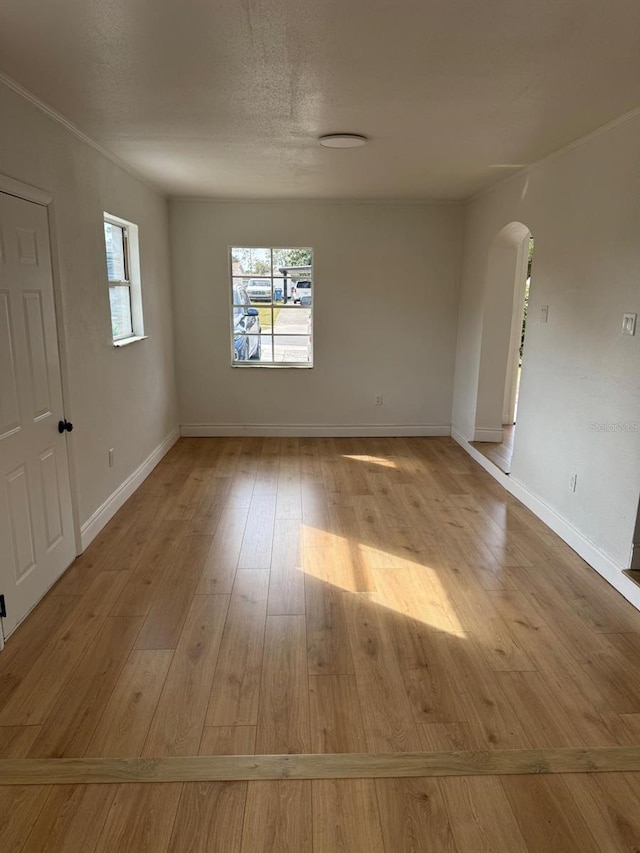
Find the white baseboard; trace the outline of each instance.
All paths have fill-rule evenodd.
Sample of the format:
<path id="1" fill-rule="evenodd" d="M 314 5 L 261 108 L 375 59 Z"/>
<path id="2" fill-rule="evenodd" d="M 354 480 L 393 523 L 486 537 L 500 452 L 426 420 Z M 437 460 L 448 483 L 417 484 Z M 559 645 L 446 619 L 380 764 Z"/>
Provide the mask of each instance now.
<path id="1" fill-rule="evenodd" d="M 401 436 L 449 436 L 452 428 L 448 425 L 414 425 L 380 424 L 344 425 L 266 424 L 182 424 L 180 430 L 180 435 L 191 437 L 275 436 L 290 437 L 367 437 L 382 436 L 386 437 Z"/>
<path id="2" fill-rule="evenodd" d="M 503 431 L 501 427 L 500 429 L 475 429 L 474 434 L 474 441 L 489 442 L 495 442 L 499 443 L 503 441 Z"/>
<path id="3" fill-rule="evenodd" d="M 640 587 L 622 573 L 625 568 L 618 564 L 541 498 L 533 493 L 525 486 L 511 475 L 507 475 L 469 443 L 468 439 L 458 429 L 452 428 L 451 435 L 475 461 L 476 461 L 507 490 L 539 518 L 574 550 L 596 571 L 635 607 L 640 610 Z"/>
<path id="4" fill-rule="evenodd" d="M 91 542 L 141 484 L 180 437 L 179 429 L 174 429 L 164 440 L 143 462 L 106 500 L 90 517 L 81 527 L 81 539 L 83 552 Z"/>

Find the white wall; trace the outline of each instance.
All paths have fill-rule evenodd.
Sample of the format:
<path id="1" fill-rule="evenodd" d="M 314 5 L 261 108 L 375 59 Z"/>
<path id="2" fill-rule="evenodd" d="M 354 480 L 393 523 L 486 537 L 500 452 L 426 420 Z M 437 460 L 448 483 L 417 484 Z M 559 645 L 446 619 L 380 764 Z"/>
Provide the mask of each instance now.
<path id="1" fill-rule="evenodd" d="M 453 411 L 453 427 L 468 439 L 473 433 L 489 247 L 500 230 L 514 220 L 529 227 L 535 240 L 530 308 L 511 477 L 567 521 L 620 568 L 628 566 L 640 486 L 640 432 L 632 430 L 640 424 L 640 337 L 621 336 L 623 312 L 640 312 L 640 179 L 638 152 L 640 117 L 623 122 L 543 162 L 475 199 L 468 205 Z M 595 431 L 591 424 L 630 424 L 629 431 Z M 538 322 L 539 307 L 549 305 L 548 324 Z M 570 474 L 578 474 L 577 493 L 569 491 Z"/>
<path id="2" fill-rule="evenodd" d="M 180 416 L 182 425 L 292 425 L 353 427 L 355 433 L 368 426 L 427 430 L 450 426 L 461 248 L 462 210 L 456 205 L 207 202 L 179 200 L 170 202 Z M 314 369 L 234 369 L 230 365 L 228 246 L 312 246 L 315 252 L 314 309 Z M 374 406 L 375 394 L 384 394 L 384 406 Z"/>
<path id="3" fill-rule="evenodd" d="M 0 173 L 51 192 L 54 200 L 49 209 L 54 241 L 54 271 L 58 278 L 63 318 L 57 318 L 68 374 L 66 415 L 76 426 L 68 441 L 76 472 L 80 523 L 84 523 L 177 425 L 168 241 L 167 200 L 151 190 L 10 89 L 0 83 Z M 150 339 L 117 350 L 112 346 L 102 218 L 104 210 L 136 223 L 139 227 L 145 329 Z M 108 468 L 108 448 L 115 448 L 116 466 Z"/>

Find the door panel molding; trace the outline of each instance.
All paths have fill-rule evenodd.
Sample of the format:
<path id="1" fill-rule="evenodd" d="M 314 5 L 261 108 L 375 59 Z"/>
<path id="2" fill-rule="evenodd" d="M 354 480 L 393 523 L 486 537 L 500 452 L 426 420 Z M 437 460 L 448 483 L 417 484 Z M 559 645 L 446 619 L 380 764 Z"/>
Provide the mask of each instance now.
<path id="1" fill-rule="evenodd" d="M 57 419 L 73 415 L 65 403 L 68 381 L 64 351 L 64 327 L 61 316 L 61 298 L 53 231 L 51 194 L 0 174 L 3 224 L 2 280 L 0 307 L 5 369 L 0 371 L 0 390 L 5 401 L 0 417 L 1 462 L 5 474 L 0 479 L 3 495 L 0 500 L 7 511 L 7 524 L 0 524 L 3 543 L 12 550 L 13 568 L 6 567 L 3 593 L 14 596 L 14 609 L 0 623 L 0 650 L 4 644 L 3 631 L 11 633 L 79 553 L 80 533 L 78 520 L 76 483 L 72 458 L 72 444 L 57 433 Z"/>

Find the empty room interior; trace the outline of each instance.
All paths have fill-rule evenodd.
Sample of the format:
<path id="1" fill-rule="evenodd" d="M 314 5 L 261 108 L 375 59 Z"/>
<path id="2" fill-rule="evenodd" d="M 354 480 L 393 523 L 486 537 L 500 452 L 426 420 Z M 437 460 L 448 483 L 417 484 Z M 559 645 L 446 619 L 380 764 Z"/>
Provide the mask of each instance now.
<path id="1" fill-rule="evenodd" d="M 640 291 L 640 4 L 619 1 L 269 0 L 102 3 L 7 1 L 0 8 L 0 845 L 8 853 L 575 853 L 640 851 Z"/>

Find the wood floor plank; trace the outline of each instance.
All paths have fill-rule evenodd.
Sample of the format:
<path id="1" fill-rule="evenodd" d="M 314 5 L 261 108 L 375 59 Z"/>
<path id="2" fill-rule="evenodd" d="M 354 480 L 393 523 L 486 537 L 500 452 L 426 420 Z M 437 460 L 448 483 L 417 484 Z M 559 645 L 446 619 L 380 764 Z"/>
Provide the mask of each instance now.
<path id="1" fill-rule="evenodd" d="M 73 785 L 53 787 L 31 831 L 21 853 L 86 853 L 95 849 L 117 790 L 117 785 Z"/>
<path id="2" fill-rule="evenodd" d="M 288 438 L 284 440 L 278 475 L 276 509 L 276 519 L 302 519 L 302 511 L 301 465 L 299 455 L 299 440 L 295 438 Z"/>
<path id="3" fill-rule="evenodd" d="M 519 776 L 501 780 L 502 785 L 518 823 L 529 853 L 547 853 L 551 850 L 558 853 L 574 853 L 579 850 L 588 853 L 598 853 L 598 846 L 590 831 L 582 819 L 565 781 L 561 776 L 542 777 L 530 776 Z"/>
<path id="4" fill-rule="evenodd" d="M 370 543 L 362 536 L 358 516 L 353 506 L 330 506 L 328 513 L 329 528 L 333 537 L 331 544 L 335 553 L 333 559 L 335 574 L 327 578 L 341 587 L 351 592 L 375 591 L 375 581 L 371 572 L 371 566 L 381 562 L 385 565 L 394 564 L 395 559 L 376 550 L 378 542 Z M 379 519 L 379 515 L 373 516 L 373 500 L 361 510 L 370 525 L 372 519 Z M 365 497 L 352 500 L 366 500 Z"/>
<path id="5" fill-rule="evenodd" d="M 179 491 L 171 501 L 166 517 L 168 521 L 189 521 L 194 517 L 200 504 L 204 499 L 207 493 L 208 487 L 209 471 L 195 466 L 189 473 Z"/>
<path id="6" fill-rule="evenodd" d="M 364 752 L 366 748 L 366 741 L 362 719 L 362 715 L 355 677 L 351 675 L 327 675 L 325 676 L 310 676 L 309 682 L 311 736 L 311 748 L 314 753 Z"/>
<path id="7" fill-rule="evenodd" d="M 195 534 L 204 534 L 215 535 L 221 519 L 224 514 L 231 483 L 231 478 L 217 476 L 207 468 L 208 475 L 206 491 L 199 504 L 195 506 L 195 511 L 188 523 L 188 533 Z"/>
<path id="8" fill-rule="evenodd" d="M 222 726 L 220 727 L 205 727 L 203 733 L 199 749 L 199 755 L 250 755 L 255 753 L 256 733 L 256 726 Z"/>
<path id="9" fill-rule="evenodd" d="M 562 777 L 567 786 L 585 824 L 591 832 L 601 851 L 613 850 L 634 853 L 640 849 L 640 814 L 638 808 L 638 794 L 628 782 L 624 774 L 608 773 L 606 774 L 594 774 L 566 775 Z"/>
<path id="10" fill-rule="evenodd" d="M 182 784 L 168 784 L 160 785 L 134 785 L 120 786 L 117 790 L 96 848 L 96 853 L 111 853 L 115 850 L 124 851 L 128 853 L 165 853 L 169 844 L 182 789 Z"/>
<path id="11" fill-rule="evenodd" d="M 76 597 L 69 595 L 65 596 L 48 594 L 35 608 L 13 634 L 0 655 L 0 677 L 3 689 L 0 698 L 0 711 L 8 703 L 18 685 L 28 673 L 48 645 L 63 621 L 69 616 L 69 612 L 77 603 Z"/>
<path id="12" fill-rule="evenodd" d="M 637 610 L 611 586 L 603 586 L 599 577 L 577 553 L 562 543 L 560 547 L 544 550 L 545 564 L 557 566 L 556 572 L 548 575 L 547 582 L 550 587 L 556 590 L 557 594 L 569 600 L 574 610 L 579 613 L 581 619 L 597 633 L 614 634 L 632 633 L 637 631 Z M 529 542 L 541 539 L 539 531 L 536 535 L 529 534 Z"/>
<path id="13" fill-rule="evenodd" d="M 420 741 L 398 663 L 373 603 L 365 594 L 357 594 L 348 599 L 348 626 L 350 641 L 355 667 L 356 680 L 363 718 L 363 723 L 369 750 L 382 752 L 420 750 Z"/>
<path id="14" fill-rule="evenodd" d="M 375 600 L 384 607 L 405 618 L 397 621 L 401 626 L 403 622 L 408 626 L 414 625 L 422 631 L 431 632 L 435 631 L 456 632 L 461 630 L 455 611 L 451 605 L 446 591 L 430 568 L 416 566 L 384 570 L 374 570 L 376 593 Z M 419 665 L 420 661 L 415 659 L 411 651 L 402 662 L 409 665 Z M 397 639 L 402 645 L 402 637 Z"/>
<path id="15" fill-rule="evenodd" d="M 131 652 L 120 675 L 96 729 L 85 752 L 86 756 L 137 756 L 141 754 L 174 654 L 173 650 L 145 650 Z"/>
<path id="16" fill-rule="evenodd" d="M 247 783 L 212 783 L 184 784 L 167 853 L 239 853 L 241 847 L 243 822 L 247 787 Z"/>
<path id="17" fill-rule="evenodd" d="M 574 725 L 573 718 L 566 713 L 566 709 L 556 701 L 556 696 L 548 687 L 543 676 L 536 672 L 505 672 L 495 675 L 502 691 L 514 712 L 523 726 L 532 745 L 538 747 L 586 746 L 581 727 Z"/>
<path id="18" fill-rule="evenodd" d="M 230 507 L 249 509 L 254 491 L 258 469 L 259 458 L 258 454 L 262 443 L 259 438 L 250 438 L 241 443 L 236 467 L 230 479 L 229 488 L 226 498 L 226 504 Z"/>
<path id="19" fill-rule="evenodd" d="M 34 742 L 40 734 L 42 726 L 16 726 L 0 727 L 0 759 L 17 758 L 23 758 L 27 756 Z"/>
<path id="20" fill-rule="evenodd" d="M 312 811 L 311 782 L 295 781 L 293 782 L 253 782 L 248 785 L 241 849 L 242 853 L 312 853 Z"/>
<path id="21" fill-rule="evenodd" d="M 621 742 L 631 744 L 636 743 L 640 743 L 640 714 L 628 714 L 624 715 L 619 715 L 625 732 L 624 740 Z"/>
<path id="22" fill-rule="evenodd" d="M 142 753 L 147 756 L 188 755 L 197 755 L 203 729 L 229 602 L 228 596 L 215 595 L 211 596 L 195 596 L 192 600 L 183 631 L 173 657 Z"/>
<path id="23" fill-rule="evenodd" d="M 414 720 L 418 723 L 454 723 L 467 721 L 469 713 L 463 702 L 462 686 L 452 661 L 457 655 L 452 647 L 469 642 L 467 634 L 431 634 L 420 636 L 420 657 L 416 654 L 416 665 L 411 668 L 405 668 L 401 670 L 404 686 L 408 697 Z"/>
<path id="24" fill-rule="evenodd" d="M 308 650 L 308 668 L 311 675 L 333 674 L 337 675 L 354 673 L 354 665 L 349 641 L 347 621 L 347 611 L 348 593 L 326 581 L 307 575 L 305 579 L 305 607 Z"/>
<path id="25" fill-rule="evenodd" d="M 460 637 L 447 635 L 444 647 L 446 664 L 454 680 L 459 697 L 459 706 L 461 710 L 461 719 L 469 721 L 478 734 L 482 748 L 518 749 L 531 746 L 531 739 L 500 686 L 497 673 L 493 672 L 482 658 L 477 655 L 470 639 L 464 635 Z"/>
<path id="26" fill-rule="evenodd" d="M 434 779 L 383 779 L 375 782 L 386 849 L 399 853 L 413 853 L 423 850 L 433 853 L 457 853 L 451 825 L 456 819 L 455 815 L 450 816 L 446 809 L 438 781 Z"/>
<path id="27" fill-rule="evenodd" d="M 495 777 L 475 778 L 439 779 L 438 783 L 443 795 L 458 853 L 507 853 L 529 853 L 526 844 L 499 779 Z"/>
<path id="28" fill-rule="evenodd" d="M 182 538 L 186 534 L 187 526 L 184 521 L 167 521 L 163 519 L 157 534 L 148 541 L 137 563 L 111 611 L 112 616 L 147 616 L 153 603 L 158 595 L 163 578 L 174 564 L 178 556 Z"/>
<path id="29" fill-rule="evenodd" d="M 220 517 L 196 590 L 196 594 L 230 594 L 233 586 L 249 511 L 245 508 L 226 507 Z"/>
<path id="30" fill-rule="evenodd" d="M 353 512 L 354 520 L 354 531 L 351 535 L 358 543 L 358 551 L 362 559 L 360 575 L 354 571 L 353 591 L 360 592 L 375 591 L 375 583 L 371 573 L 373 569 L 381 569 L 398 567 L 404 563 L 403 557 L 394 553 L 393 549 L 389 548 L 389 538 L 393 535 L 385 523 L 384 519 L 379 510 L 374 495 L 362 495 L 352 497 L 350 503 L 353 508 L 336 508 L 333 512 L 340 512 L 343 516 L 349 512 Z"/>
<path id="31" fill-rule="evenodd" d="M 495 672 L 518 672 L 535 671 L 536 667 L 519 645 L 510 632 L 507 626 L 500 617 L 488 617 L 472 631 L 472 639 L 478 643 L 482 655 L 490 668 Z"/>
<path id="32" fill-rule="evenodd" d="M 296 753 L 310 751 L 309 702 L 307 673 L 305 620 L 303 616 L 267 616 L 264 659 L 261 688 L 261 713 L 258 721 L 256 751 L 261 752 L 284 753 Z"/>
<path id="33" fill-rule="evenodd" d="M 599 683 L 597 678 L 591 678 L 562 644 L 558 636 L 530 605 L 528 601 L 520 592 L 491 593 L 493 601 L 518 642 L 543 676 L 546 684 L 555 697 L 555 702 L 571 720 L 572 725 L 579 731 L 584 743 L 592 746 L 618 743 L 615 731 L 615 715 L 605 696 L 608 681 Z"/>
<path id="34" fill-rule="evenodd" d="M 80 661 L 45 721 L 41 731 L 30 750 L 29 757 L 45 757 L 54 758 L 80 756 L 84 755 L 105 706 L 138 634 L 143 620 L 139 617 L 108 617 L 89 648 Z"/>
<path id="35" fill-rule="evenodd" d="M 110 549 L 109 557 L 105 560 L 104 569 L 110 571 L 133 571 L 150 543 L 157 537 L 164 527 L 166 519 L 173 506 L 171 499 L 165 498 L 150 498 L 143 499 L 140 495 L 134 494 L 133 498 L 136 502 L 127 521 L 127 528 L 122 536 L 117 540 L 117 546 Z"/>
<path id="36" fill-rule="evenodd" d="M 254 495 L 252 498 L 239 557 L 238 562 L 238 568 L 268 569 L 271 565 L 276 506 L 276 497 L 272 495 Z"/>
<path id="37" fill-rule="evenodd" d="M 275 615 L 297 615 L 305 613 L 305 577 L 302 567 L 302 526 L 300 520 L 293 518 L 276 518 L 274 532 L 269 590 L 268 613 Z"/>
<path id="38" fill-rule="evenodd" d="M 237 573 L 227 615 L 205 722 L 205 726 L 255 726 L 258 721 L 258 715 L 267 603 L 269 588 L 269 570 L 240 569 Z"/>
<path id="39" fill-rule="evenodd" d="M 37 786 L 31 787 L 6 787 L 0 786 L 0 814 L 3 818 L 2 823 L 2 845 L 3 853 L 21 853 L 33 826 L 33 822 L 37 819 L 49 795 L 49 788 Z"/>
<path id="40" fill-rule="evenodd" d="M 160 583 L 158 594 L 145 620 L 136 644 L 136 649 L 173 649 L 177 647 L 181 632 L 204 568 L 212 542 L 212 537 L 207 535 L 193 535 L 182 538 L 180 552 Z"/>
<path id="41" fill-rule="evenodd" d="M 110 572 L 99 572 L 85 594 L 80 597 L 70 613 L 60 623 L 50 636 L 49 641 L 12 693 L 0 715 L 0 725 L 28 725 L 44 723 L 87 648 L 91 645 L 127 580 L 126 573 Z"/>
<path id="42" fill-rule="evenodd" d="M 0 759 L 0 779 L 3 786 L 107 783 L 237 781 L 295 779 L 374 778 L 405 778 L 439 776 L 493 776 L 615 772 L 631 774 L 640 772 L 640 746 L 571 748 L 393 753 L 292 754 L 248 755 L 196 755 L 141 758 Z"/>
<path id="43" fill-rule="evenodd" d="M 280 440 L 272 438 L 265 438 L 261 440 L 261 447 L 253 492 L 255 496 L 277 495 L 277 488 L 280 463 Z"/>
<path id="44" fill-rule="evenodd" d="M 313 816 L 313 853 L 385 853 L 375 783 L 370 780 L 322 780 L 312 782 Z"/>
<path id="45" fill-rule="evenodd" d="M 640 635 L 608 634 L 606 647 L 589 655 L 582 665 L 614 710 L 621 714 L 640 713 L 640 664 L 637 659 L 640 648 Z"/>
<path id="46" fill-rule="evenodd" d="M 418 729 L 424 751 L 471 751 L 481 749 L 480 739 L 472 726 L 467 721 L 455 723 L 439 723 L 419 724 Z"/>

